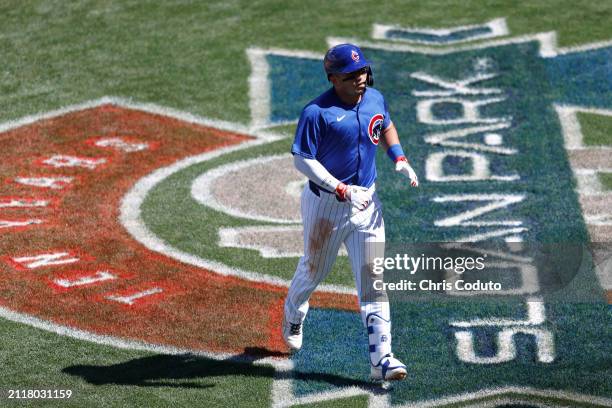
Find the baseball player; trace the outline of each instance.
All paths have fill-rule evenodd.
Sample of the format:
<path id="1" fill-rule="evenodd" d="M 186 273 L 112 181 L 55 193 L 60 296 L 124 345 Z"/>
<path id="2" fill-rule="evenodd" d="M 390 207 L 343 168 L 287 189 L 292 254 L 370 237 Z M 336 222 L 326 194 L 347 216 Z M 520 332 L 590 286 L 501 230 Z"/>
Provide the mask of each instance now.
<path id="1" fill-rule="evenodd" d="M 329 49 L 324 58 L 324 68 L 332 87 L 305 106 L 301 114 L 292 148 L 296 168 L 310 179 L 301 195 L 301 210 L 304 227 L 304 255 L 299 261 L 285 301 L 282 334 L 289 349 L 294 352 L 302 347 L 302 325 L 309 308 L 309 299 L 316 286 L 329 274 L 342 242 L 346 245 L 359 296 L 361 318 L 368 332 L 371 375 L 374 380 L 403 380 L 406 376 L 406 366 L 391 354 L 391 329 L 389 303 L 362 296 L 373 283 L 372 265 L 374 258 L 384 256 L 385 235 L 381 204 L 375 192 L 376 171 L 375 157 L 379 141 L 395 164 L 395 170 L 409 177 L 411 186 L 418 187 L 418 180 L 403 151 L 382 94 L 372 87 L 373 79 L 370 65 L 359 48 L 352 44 L 341 44 Z"/>

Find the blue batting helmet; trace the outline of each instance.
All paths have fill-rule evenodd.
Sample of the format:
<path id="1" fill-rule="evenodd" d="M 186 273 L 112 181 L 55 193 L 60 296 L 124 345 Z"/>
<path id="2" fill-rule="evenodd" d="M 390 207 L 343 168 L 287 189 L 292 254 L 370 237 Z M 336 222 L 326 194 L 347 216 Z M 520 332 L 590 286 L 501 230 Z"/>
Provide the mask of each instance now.
<path id="1" fill-rule="evenodd" d="M 328 50 L 324 58 L 324 69 L 327 74 L 345 74 L 353 72 L 366 67 L 370 66 L 370 62 L 366 60 L 361 50 L 356 45 L 346 43 L 348 44 L 340 44 L 333 47 Z"/>

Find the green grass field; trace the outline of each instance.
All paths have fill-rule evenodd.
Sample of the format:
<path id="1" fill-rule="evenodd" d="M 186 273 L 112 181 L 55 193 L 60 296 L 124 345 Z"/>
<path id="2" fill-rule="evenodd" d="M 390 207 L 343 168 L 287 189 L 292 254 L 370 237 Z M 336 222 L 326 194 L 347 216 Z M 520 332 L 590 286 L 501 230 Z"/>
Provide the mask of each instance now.
<path id="1" fill-rule="evenodd" d="M 369 1 L 312 2 L 271 0 L 210 2 L 185 1 L 8 1 L 0 2 L 0 123 L 108 96 L 164 106 L 212 119 L 247 125 L 250 121 L 248 77 L 252 71 L 245 50 L 250 46 L 306 50 L 323 54 L 328 36 L 369 38 L 373 23 L 396 24 L 407 27 L 448 27 L 481 23 L 505 16 L 512 36 L 556 30 L 560 46 L 567 47 L 612 39 L 612 3 L 604 1 L 574 0 L 519 2 L 509 0 L 475 1 L 386 1 L 379 5 Z M 0 407 L 68 406 L 73 407 L 176 407 L 269 406 L 275 373 L 272 366 L 222 361 L 193 356 L 170 356 L 146 351 L 126 350 L 67 337 L 0 318 Z M 159 234 L 190 223 L 191 217 L 212 218 L 196 233 L 212 240 L 218 225 L 243 225 L 208 209 L 193 208 L 193 203 L 183 203 L 181 219 L 173 219 L 153 205 L 176 187 L 170 178 L 145 203 L 147 222 Z M 230 249 L 210 254 L 218 248 L 208 242 L 198 246 L 180 236 L 171 244 L 234 266 L 265 273 L 270 264 L 235 255 Z M 612 145 L 612 122 L 611 118 L 579 114 L 586 145 Z M 69 400 L 8 400 L 8 389 L 70 389 L 73 393 Z M 367 407 L 368 397 L 353 396 L 334 400 L 303 405 L 310 407 Z M 352 284 L 347 260 L 339 261 L 328 283 Z M 274 260 L 275 275 L 290 279 L 295 259 Z M 286 151 L 294 126 L 282 126 L 273 130 L 288 137 L 272 145 L 273 152 Z M 236 153 L 191 169 L 195 173 L 241 155 Z M 599 366 L 601 381 L 598 390 L 605 389 L 605 382 L 612 383 L 610 369 Z M 567 402 L 562 396 L 555 402 L 562 406 L 604 406 L 599 404 Z M 600 173 L 601 184 L 612 191 L 612 174 Z M 304 376 L 303 381 L 318 384 L 321 378 Z M 499 407 L 529 406 L 501 402 Z M 0 230 L 0 240 L 12 239 Z M 451 406 L 469 406 L 459 402 Z M 256 148 L 248 155 L 257 156 Z M 0 299 L 10 293 L 0 292 Z"/>
<path id="2" fill-rule="evenodd" d="M 224 2 L 84 1 L 66 3 L 61 1 L 8 2 L 1 4 L 2 32 L 0 43 L 2 62 L 0 118 L 6 120 L 108 95 L 124 96 L 142 102 L 152 102 L 213 118 L 243 123 L 249 120 L 247 77 L 251 71 L 244 50 L 250 46 L 292 48 L 324 52 L 326 48 L 325 38 L 330 35 L 369 38 L 372 23 L 385 22 L 406 26 L 443 27 L 481 23 L 497 17 L 506 17 L 512 35 L 556 30 L 562 47 L 610 39 L 612 29 L 608 23 L 612 17 L 612 11 L 606 2 L 544 1 L 520 5 L 510 1 L 481 2 L 473 1 L 386 2 L 381 6 L 366 2 L 306 3 L 299 1 Z"/>

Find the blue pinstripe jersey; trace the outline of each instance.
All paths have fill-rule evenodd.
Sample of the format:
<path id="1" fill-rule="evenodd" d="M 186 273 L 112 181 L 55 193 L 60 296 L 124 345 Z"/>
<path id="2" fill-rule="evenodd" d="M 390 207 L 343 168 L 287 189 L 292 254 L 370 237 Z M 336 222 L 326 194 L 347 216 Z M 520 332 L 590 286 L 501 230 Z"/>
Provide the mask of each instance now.
<path id="1" fill-rule="evenodd" d="M 383 95 L 375 88 L 367 88 L 360 102 L 353 106 L 345 105 L 331 88 L 305 106 L 301 114 L 291 152 L 307 158 L 318 160 L 334 177 L 347 184 L 369 187 L 375 182 L 377 176 L 375 163 L 376 149 L 383 131 L 391 124 L 390 116 Z"/>

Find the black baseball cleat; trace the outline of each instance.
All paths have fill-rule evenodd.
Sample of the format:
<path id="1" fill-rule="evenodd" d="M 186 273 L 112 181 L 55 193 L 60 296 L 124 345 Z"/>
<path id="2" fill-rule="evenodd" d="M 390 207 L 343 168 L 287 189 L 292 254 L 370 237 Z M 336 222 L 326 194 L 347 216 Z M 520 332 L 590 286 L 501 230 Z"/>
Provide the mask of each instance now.
<path id="1" fill-rule="evenodd" d="M 296 352 L 300 350 L 302 346 L 303 335 L 302 330 L 302 323 L 292 323 L 288 322 L 285 318 L 283 318 L 282 329 L 282 335 L 285 342 L 287 346 L 291 352 Z"/>

